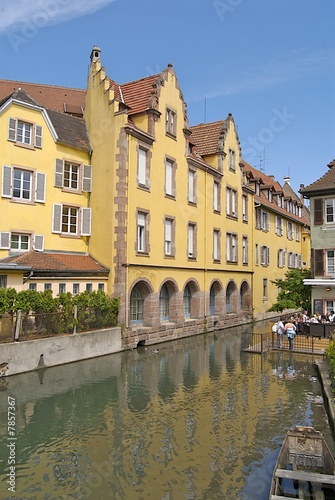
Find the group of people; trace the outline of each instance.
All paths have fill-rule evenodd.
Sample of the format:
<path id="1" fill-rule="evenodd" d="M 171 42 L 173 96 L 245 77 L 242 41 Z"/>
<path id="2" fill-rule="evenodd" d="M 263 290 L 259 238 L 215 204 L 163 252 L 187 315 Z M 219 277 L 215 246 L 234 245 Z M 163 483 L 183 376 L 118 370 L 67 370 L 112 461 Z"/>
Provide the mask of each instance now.
<path id="1" fill-rule="evenodd" d="M 283 335 L 285 334 L 289 342 L 289 349 L 293 351 L 294 343 L 294 339 L 297 332 L 297 326 L 295 322 L 293 316 L 291 319 L 286 321 L 282 318 L 276 323 L 277 343 L 277 347 L 281 349 L 283 348 Z"/>

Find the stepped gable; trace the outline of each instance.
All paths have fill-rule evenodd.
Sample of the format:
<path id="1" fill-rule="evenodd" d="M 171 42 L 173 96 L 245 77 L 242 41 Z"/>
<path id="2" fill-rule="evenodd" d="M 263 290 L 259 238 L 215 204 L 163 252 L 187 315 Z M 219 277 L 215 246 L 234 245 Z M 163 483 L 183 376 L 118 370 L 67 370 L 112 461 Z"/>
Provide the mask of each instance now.
<path id="1" fill-rule="evenodd" d="M 92 258 L 90 255 L 82 254 L 43 252 L 37 252 L 33 250 L 19 255 L 18 254 L 10 256 L 0 261 L 1 264 L 15 263 L 19 265 L 31 266 L 34 273 L 46 272 L 51 273 L 73 274 L 107 276 L 109 272 L 109 269 L 103 266 Z"/>
<path id="2" fill-rule="evenodd" d="M 203 156 L 217 153 L 219 145 L 220 137 L 224 128 L 226 124 L 226 120 L 222 120 L 214 122 L 204 124 L 204 123 L 189 127 L 192 133 L 190 138 L 190 142 L 195 145 L 198 153 Z"/>
<path id="3" fill-rule="evenodd" d="M 321 191 L 328 190 L 335 191 L 335 159 L 327 165 L 329 169 L 323 176 L 314 182 L 307 186 L 302 186 L 299 192 L 304 195 L 314 191 Z"/>
<path id="4" fill-rule="evenodd" d="M 85 103 L 86 90 L 56 86 L 52 85 L 23 82 L 8 80 L 0 80 L 0 101 L 13 94 L 13 92 L 20 88 L 23 90 L 40 105 L 44 107 L 62 112 L 74 114 L 82 116 Z"/>

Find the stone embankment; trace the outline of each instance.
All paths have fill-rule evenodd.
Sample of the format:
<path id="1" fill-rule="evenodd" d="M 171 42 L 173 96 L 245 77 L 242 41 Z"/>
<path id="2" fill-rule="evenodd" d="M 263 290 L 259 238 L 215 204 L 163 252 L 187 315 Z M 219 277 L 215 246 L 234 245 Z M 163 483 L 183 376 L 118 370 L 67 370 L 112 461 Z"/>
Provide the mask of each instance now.
<path id="1" fill-rule="evenodd" d="M 325 406 L 328 414 L 329 422 L 331 426 L 333 434 L 334 436 L 335 430 L 335 410 L 334 395 L 331 384 L 330 372 L 329 365 L 327 360 L 317 360 L 316 363 L 319 373 L 323 389 Z"/>

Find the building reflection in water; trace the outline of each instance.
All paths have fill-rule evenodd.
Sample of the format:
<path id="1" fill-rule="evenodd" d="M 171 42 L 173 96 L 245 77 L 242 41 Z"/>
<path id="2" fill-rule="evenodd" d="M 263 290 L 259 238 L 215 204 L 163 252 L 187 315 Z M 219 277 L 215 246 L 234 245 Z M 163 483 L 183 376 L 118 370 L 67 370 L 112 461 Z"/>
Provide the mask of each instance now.
<path id="1" fill-rule="evenodd" d="M 4 450 L 7 437 L 7 396 L 15 397 L 17 402 L 17 495 L 26 498 L 44 498 L 113 499 L 172 499 L 187 498 L 202 499 L 267 498 L 273 466 L 284 434 L 292 424 L 313 424 L 330 438 L 312 359 L 286 352 L 275 353 L 261 356 L 242 352 L 249 330 L 244 326 L 245 332 L 234 329 L 163 344 L 155 348 L 151 346 L 102 358 L 8 378 L 0 394 L 1 412 L 1 445 Z M 1 463 L 1 498 L 5 498 L 8 467 L 4 459 Z"/>

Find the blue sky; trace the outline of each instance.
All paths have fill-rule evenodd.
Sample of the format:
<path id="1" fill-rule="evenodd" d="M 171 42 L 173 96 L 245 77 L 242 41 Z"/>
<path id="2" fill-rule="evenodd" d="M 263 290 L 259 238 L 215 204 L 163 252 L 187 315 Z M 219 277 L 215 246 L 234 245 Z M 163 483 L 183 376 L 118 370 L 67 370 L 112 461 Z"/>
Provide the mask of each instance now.
<path id="1" fill-rule="evenodd" d="M 334 36 L 335 2 L 331 0 L 194 0 L 171 0 L 167 1 L 141 0 L 13 0 L 0 7 L 0 78 L 80 88 L 86 88 L 90 51 L 95 44 L 101 48 L 101 59 L 108 75 L 120 84 L 160 72 L 171 62 L 175 70 L 187 105 L 190 125 L 224 119 L 231 112 L 237 125 L 244 159 L 267 174 L 273 174 L 280 183 L 287 174 L 291 177 L 291 185 L 297 191 L 301 184 L 308 185 L 326 172 L 328 163 L 335 158 L 335 87 L 333 82 L 335 70 L 335 45 Z"/>

